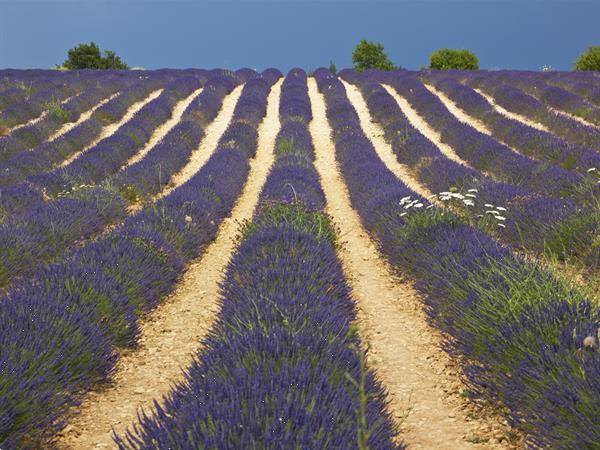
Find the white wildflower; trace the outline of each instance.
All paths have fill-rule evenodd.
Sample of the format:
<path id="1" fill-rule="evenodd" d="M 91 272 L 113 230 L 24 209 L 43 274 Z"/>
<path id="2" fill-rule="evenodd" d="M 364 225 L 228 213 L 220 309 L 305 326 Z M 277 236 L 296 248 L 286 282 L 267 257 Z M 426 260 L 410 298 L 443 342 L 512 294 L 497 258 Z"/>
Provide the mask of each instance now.
<path id="1" fill-rule="evenodd" d="M 594 167 L 591 168 L 587 170 L 588 174 L 589 172 L 593 172 L 596 171 L 596 168 Z"/>
<path id="2" fill-rule="evenodd" d="M 584 338 L 583 343 L 584 347 L 589 348 L 594 348 L 596 345 L 596 341 L 595 337 L 591 336 L 586 336 L 588 337 Z"/>
<path id="3" fill-rule="evenodd" d="M 186 215 L 185 218 L 185 222 L 187 223 L 191 223 L 192 221 L 192 217 L 191 217 L 188 215 Z"/>
<path id="4" fill-rule="evenodd" d="M 413 206 L 416 208 L 420 208 L 424 206 L 423 203 L 418 203 Z"/>
<path id="5" fill-rule="evenodd" d="M 486 207 L 489 208 L 494 208 L 494 205 L 487 203 L 483 205 Z"/>
<path id="6" fill-rule="evenodd" d="M 465 197 L 476 198 L 477 196 L 473 194 L 465 194 Z"/>
<path id="7" fill-rule="evenodd" d="M 432 204 L 431 204 L 427 206 L 426 209 L 429 209 L 435 206 Z"/>
<path id="8" fill-rule="evenodd" d="M 402 205 L 409 201 L 411 198 L 411 196 L 407 196 L 403 197 L 400 201 L 400 205 Z"/>
<path id="9" fill-rule="evenodd" d="M 504 221 L 506 220 L 506 217 L 497 215 L 495 217 L 497 220 Z"/>
<path id="10" fill-rule="evenodd" d="M 473 193 L 473 192 L 477 193 L 478 191 L 479 190 L 472 188 L 474 189 L 468 189 L 468 192 Z"/>
<path id="11" fill-rule="evenodd" d="M 463 203 L 468 206 L 474 206 L 474 202 L 472 200 L 466 199 L 462 201 L 464 202 Z"/>
<path id="12" fill-rule="evenodd" d="M 485 213 L 488 214 L 498 215 L 499 213 L 497 211 L 493 210 L 486 210 Z"/>
<path id="13" fill-rule="evenodd" d="M 497 206 L 499 207 L 496 207 L 497 210 L 502 211 L 507 211 L 507 209 L 503 207 Z"/>
<path id="14" fill-rule="evenodd" d="M 400 214 L 400 217 L 407 215 L 407 212 L 404 212 Z"/>
<path id="15" fill-rule="evenodd" d="M 501 223 L 497 223 L 497 226 L 499 226 L 503 228 L 506 228 L 506 225 Z"/>

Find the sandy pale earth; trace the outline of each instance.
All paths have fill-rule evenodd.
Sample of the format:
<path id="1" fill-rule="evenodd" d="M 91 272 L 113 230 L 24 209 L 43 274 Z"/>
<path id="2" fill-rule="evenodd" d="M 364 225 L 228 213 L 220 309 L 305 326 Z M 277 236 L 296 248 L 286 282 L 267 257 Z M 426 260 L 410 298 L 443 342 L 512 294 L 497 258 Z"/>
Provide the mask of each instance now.
<path id="1" fill-rule="evenodd" d="M 345 244 L 340 256 L 358 306 L 358 323 L 362 340 L 370 349 L 368 362 L 389 392 L 390 401 L 389 410 L 402 429 L 401 438 L 412 448 L 436 449 L 487 448 L 506 448 L 497 441 L 505 436 L 506 428 L 498 422 L 478 419 L 459 396 L 463 388 L 459 376 L 459 369 L 440 348 L 441 340 L 439 333 L 428 325 L 418 296 L 410 284 L 396 278 L 363 227 L 356 212 L 352 209 L 346 187 L 337 169 L 334 146 L 331 140 L 324 100 L 318 90 L 314 79 L 309 79 L 309 90 L 314 118 L 310 125 L 317 157 L 316 164 L 327 199 L 327 210 L 339 228 Z"/>
<path id="2" fill-rule="evenodd" d="M 234 240 L 240 221 L 251 218 L 256 208 L 259 196 L 273 161 L 273 150 L 276 136 L 279 130 L 279 119 L 278 114 L 281 80 L 272 88 L 268 101 L 267 114 L 259 129 L 258 151 L 252 161 L 247 183 L 231 214 L 221 225 L 216 240 L 211 243 L 202 257 L 191 263 L 171 296 L 142 321 L 140 347 L 120 358 L 111 384 L 102 390 L 89 393 L 82 404 L 73 414 L 69 424 L 60 437 L 57 447 L 67 449 L 88 449 L 115 448 L 110 427 L 121 433 L 135 422 L 140 408 L 149 411 L 153 402 L 169 392 L 173 384 L 182 380 L 182 369 L 191 364 L 193 355 L 199 351 L 200 342 L 207 333 L 217 316 L 219 308 L 219 283 L 223 278 L 226 266 L 234 249 Z M 219 141 L 208 134 L 205 139 L 210 139 L 215 144 Z M 241 88 L 233 95 L 237 101 Z M 220 129 L 214 126 L 212 131 L 218 134 Z M 228 108 L 229 113 L 233 114 L 233 108 Z"/>
<path id="3" fill-rule="evenodd" d="M 158 97 L 162 93 L 163 89 L 158 89 L 150 94 L 149 96 L 142 100 L 131 105 L 124 116 L 118 122 L 105 126 L 98 137 L 91 143 L 83 149 L 76 153 L 66 160 L 59 164 L 60 167 L 65 167 L 91 148 L 98 144 L 102 140 L 111 136 L 128 121 L 132 119 L 134 115 L 148 103 Z"/>

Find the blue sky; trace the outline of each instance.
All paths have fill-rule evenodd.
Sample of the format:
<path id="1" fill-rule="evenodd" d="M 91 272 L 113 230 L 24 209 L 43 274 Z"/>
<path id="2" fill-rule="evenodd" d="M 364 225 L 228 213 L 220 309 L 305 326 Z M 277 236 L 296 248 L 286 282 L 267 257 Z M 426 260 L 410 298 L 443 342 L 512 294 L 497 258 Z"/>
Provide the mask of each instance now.
<path id="1" fill-rule="evenodd" d="M 81 42 L 95 41 L 103 49 L 112 49 L 130 65 L 148 68 L 221 67 L 232 68 L 249 67 L 257 69 L 276 67 L 284 71 L 297 66 L 307 69 L 328 65 L 331 59 L 341 68 L 351 66 L 352 49 L 361 38 L 382 42 L 392 60 L 405 68 L 417 69 L 428 62 L 429 53 L 440 47 L 467 48 L 478 54 L 482 68 L 505 68 L 538 70 L 544 65 L 563 70 L 570 69 L 577 55 L 591 45 L 600 45 L 600 0 L 589 1 L 495 0 L 348 1 L 338 0 L 304 1 L 280 0 L 247 1 L 115 0 L 96 1 L 0 0 L 0 68 L 48 68 L 63 61 L 69 48 Z"/>

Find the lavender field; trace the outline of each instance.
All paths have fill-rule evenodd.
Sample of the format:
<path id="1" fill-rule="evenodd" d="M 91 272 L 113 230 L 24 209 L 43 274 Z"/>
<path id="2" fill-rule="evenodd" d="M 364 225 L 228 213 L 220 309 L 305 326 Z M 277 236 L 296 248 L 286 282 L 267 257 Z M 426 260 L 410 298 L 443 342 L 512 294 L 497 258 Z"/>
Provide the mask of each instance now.
<path id="1" fill-rule="evenodd" d="M 599 449 L 600 437 L 600 77 L 597 72 L 438 71 L 316 71 L 172 70 L 98 71 L 0 70 L 0 448 L 121 449 L 261 449 L 514 448 Z"/>

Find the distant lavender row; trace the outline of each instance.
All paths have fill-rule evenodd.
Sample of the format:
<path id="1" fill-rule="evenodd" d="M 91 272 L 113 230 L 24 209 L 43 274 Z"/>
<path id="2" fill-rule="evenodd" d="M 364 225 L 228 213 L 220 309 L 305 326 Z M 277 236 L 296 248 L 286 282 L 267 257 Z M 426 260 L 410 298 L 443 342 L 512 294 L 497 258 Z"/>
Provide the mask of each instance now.
<path id="1" fill-rule="evenodd" d="M 522 187 L 532 192 L 559 198 L 572 195 L 581 191 L 581 186 L 585 181 L 583 176 L 558 167 L 544 164 L 514 152 L 509 148 L 490 137 L 461 122 L 452 114 L 433 93 L 429 92 L 421 82 L 412 76 L 397 72 L 397 73 L 374 75 L 378 79 L 389 84 L 412 105 L 412 106 L 433 128 L 439 132 L 443 141 L 451 146 L 457 155 L 476 169 L 490 174 L 500 181 Z"/>
<path id="2" fill-rule="evenodd" d="M 6 160 L 10 156 L 39 145 L 46 140 L 66 123 L 77 121 L 82 114 L 110 96 L 131 85 L 133 80 L 115 79 L 99 81 L 97 85 L 89 88 L 60 106 L 60 108 L 53 110 L 38 122 L 22 127 L 6 136 L 0 137 L 0 160 Z"/>
<path id="3" fill-rule="evenodd" d="M 328 70 L 320 69 L 314 73 L 320 90 L 326 98 L 328 119 L 333 128 L 337 157 L 354 206 L 368 230 L 379 242 L 379 247 L 394 267 L 415 280 L 415 286 L 424 296 L 425 307 L 431 321 L 448 336 L 444 346 L 453 354 L 463 355 L 463 369 L 473 394 L 506 405 L 511 423 L 522 428 L 527 434 L 528 443 L 535 447 L 564 449 L 577 448 L 593 448 L 600 440 L 600 430 L 597 426 L 597 412 L 600 407 L 600 354 L 597 335 L 600 325 L 598 310 L 580 293 L 536 265 L 522 261 L 490 238 L 450 213 L 435 207 L 427 208 L 428 203 L 406 187 L 386 168 L 360 129 L 359 120 L 345 94 L 344 87 Z"/>
<path id="4" fill-rule="evenodd" d="M 391 146 L 399 162 L 408 166 L 417 180 L 434 193 L 452 191 L 464 195 L 470 205 L 465 205 L 462 201 L 452 202 L 452 207 L 463 209 L 479 226 L 511 245 L 539 253 L 547 253 L 553 257 L 564 258 L 578 257 L 596 263 L 595 248 L 592 244 L 598 227 L 596 214 L 576 206 L 572 201 L 552 198 L 528 192 L 524 188 L 497 182 L 482 174 L 445 157 L 437 147 L 410 124 L 391 95 L 379 84 L 366 75 L 361 75 L 354 71 L 344 70 L 339 75 L 360 88 L 374 120 L 382 126 L 387 141 Z M 488 213 L 497 206 L 507 209 L 501 214 L 497 212 L 504 220 L 498 221 L 495 215 Z M 492 209 L 485 204 L 494 205 Z"/>
<path id="5" fill-rule="evenodd" d="M 528 156 L 558 165 L 568 170 L 574 170 L 586 174 L 590 168 L 600 168 L 600 154 L 594 150 L 571 143 L 551 133 L 541 131 L 498 113 L 492 105 L 482 96 L 470 87 L 462 84 L 455 79 L 446 77 L 438 78 L 434 86 L 442 91 L 462 109 L 474 117 L 482 121 L 490 130 L 494 137 Z"/>
<path id="6" fill-rule="evenodd" d="M 580 117 L 593 124 L 600 125 L 600 108 L 576 94 L 564 88 L 558 86 L 550 85 L 537 81 L 536 77 L 526 76 L 519 76 L 515 74 L 510 74 L 502 73 L 501 79 L 504 83 L 515 85 L 549 106 L 558 110 Z M 600 78 L 596 86 L 600 88 Z"/>
<path id="7" fill-rule="evenodd" d="M 322 211 L 325 199 L 313 164 L 314 152 L 307 124 L 311 117 L 304 71 L 297 69 L 289 73 L 282 86 L 280 109 L 281 128 L 276 141 L 276 161 L 261 195 L 261 208 L 253 220 L 243 228 L 240 246 L 229 265 L 222 289 L 222 307 L 219 319 L 204 342 L 195 362 L 185 372 L 185 382 L 177 386 L 151 416 L 143 415 L 140 425 L 123 437 L 117 438 L 120 448 L 306 448 L 356 448 L 361 444 L 368 444 L 369 448 L 396 448 L 392 441 L 395 431 L 385 407 L 384 393 L 372 374 L 361 363 L 357 338 L 350 327 L 356 313 L 335 250 L 335 231 Z M 362 413 L 359 393 L 362 388 L 369 399 Z M 287 202 L 291 199 L 312 203 L 307 210 L 304 203 Z M 362 417 L 367 421 L 363 430 L 359 424 Z"/>
<path id="8" fill-rule="evenodd" d="M 52 261 L 66 252 L 75 241 L 89 238 L 102 230 L 107 225 L 123 219 L 126 214 L 126 201 L 115 192 L 102 189 L 79 189 L 69 197 L 50 202 L 42 201 L 29 207 L 25 214 L 14 215 L 0 226 L 0 287 L 17 278 L 31 273 L 42 264 Z M 170 117 L 174 104 L 198 88 L 198 80 L 194 78 L 184 78 L 170 83 L 159 97 L 147 105 L 116 133 L 64 168 L 34 178 L 28 181 L 40 194 L 56 196 L 61 190 L 68 191 L 82 184 L 93 186 L 113 171 L 118 171 L 122 164 L 145 144 L 159 125 Z"/>
<path id="9" fill-rule="evenodd" d="M 475 77 L 467 81 L 471 86 L 480 89 L 494 98 L 496 103 L 508 110 L 522 115 L 545 126 L 552 132 L 574 143 L 600 151 L 600 130 L 591 126 L 585 125 L 578 121 L 552 111 L 539 100 L 517 88 L 503 83 L 488 74 L 487 76 Z"/>
<path id="10" fill-rule="evenodd" d="M 66 166 L 28 178 L 28 183 L 53 198 L 61 192 L 68 191 L 81 184 L 95 184 L 115 173 L 143 148 L 150 140 L 158 127 L 171 118 L 175 105 L 201 87 L 199 81 L 192 77 L 177 78 L 165 86 L 163 92 L 156 98 L 145 105 L 128 121 L 112 135 L 104 139 Z"/>
<path id="11" fill-rule="evenodd" d="M 133 345 L 137 339 L 139 314 L 153 307 L 170 291 L 189 260 L 199 255 L 215 236 L 220 223 L 229 213 L 247 178 L 250 154 L 230 141 L 227 146 L 220 146 L 208 162 L 193 178 L 156 204 L 148 207 L 131 217 L 107 236 L 84 247 L 63 263 L 49 266 L 37 273 L 28 284 L 14 290 L 0 302 L 0 359 L 2 363 L 0 389 L 0 444 L 10 448 L 26 445 L 39 445 L 40 440 L 49 439 L 62 427 L 61 414 L 94 383 L 107 378 L 113 369 L 116 357 L 112 345 Z"/>
<path id="12" fill-rule="evenodd" d="M 109 101 L 94 111 L 90 118 L 73 128 L 63 135 L 50 142 L 44 142 L 33 148 L 24 151 L 20 148 L 10 147 L 10 141 L 6 142 L 7 146 L 2 149 L 3 155 L 7 160 L 0 165 L 0 186 L 6 186 L 20 182 L 29 176 L 51 169 L 57 164 L 67 159 L 74 154 L 82 150 L 93 142 L 98 137 L 105 126 L 116 122 L 122 118 L 132 104 L 145 98 L 154 90 L 164 87 L 161 83 L 142 81 L 136 83 L 122 91 L 119 95 Z"/>
<path id="13" fill-rule="evenodd" d="M 45 111 L 49 109 L 53 104 L 61 102 L 72 96 L 77 95 L 84 91 L 96 82 L 92 77 L 83 77 L 81 78 L 74 78 L 66 82 L 62 80 L 57 80 L 48 84 L 47 88 L 36 92 L 29 96 L 8 105 L 0 111 L 0 135 L 5 134 L 7 130 L 13 127 L 24 123 L 39 116 Z"/>

